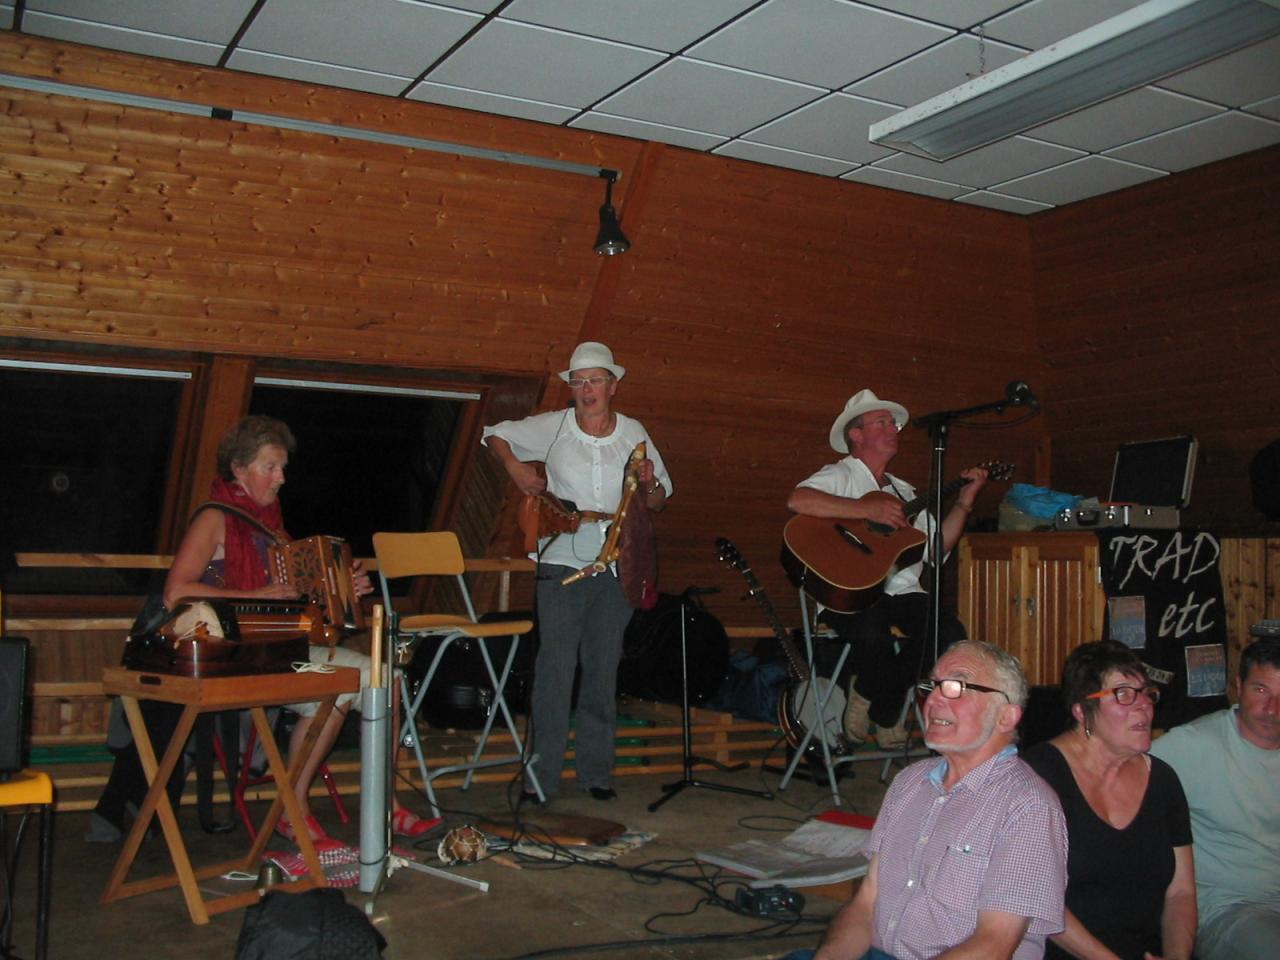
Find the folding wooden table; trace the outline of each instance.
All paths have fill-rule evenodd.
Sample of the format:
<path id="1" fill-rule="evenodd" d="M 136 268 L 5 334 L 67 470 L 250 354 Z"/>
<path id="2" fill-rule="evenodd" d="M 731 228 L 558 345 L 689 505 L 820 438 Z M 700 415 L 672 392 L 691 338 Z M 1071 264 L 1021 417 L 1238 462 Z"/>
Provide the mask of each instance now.
<path id="1" fill-rule="evenodd" d="M 256 902 L 261 894 L 255 889 L 205 900 L 197 881 L 236 870 L 255 872 L 283 809 L 292 824 L 303 824 L 303 815 L 292 785 L 339 695 L 359 690 L 359 670 L 340 667 L 329 673 L 284 673 L 198 678 L 114 668 L 103 670 L 103 691 L 120 695 L 150 787 L 102 895 L 102 903 L 177 886 L 181 889 L 194 924 L 208 924 L 209 916 Z M 277 794 L 248 853 L 243 858 L 194 870 L 165 788 L 200 712 L 249 709 L 277 786 Z M 308 701 L 321 702 L 300 751 L 286 768 L 264 708 Z M 158 815 L 174 867 L 174 873 L 125 883 L 152 817 Z M 184 708 L 172 738 L 159 764 L 137 701 L 154 700 L 177 704 Z M 309 871 L 307 876 L 282 888 L 295 893 L 327 884 L 320 860 L 307 830 L 297 830 L 297 842 Z"/>

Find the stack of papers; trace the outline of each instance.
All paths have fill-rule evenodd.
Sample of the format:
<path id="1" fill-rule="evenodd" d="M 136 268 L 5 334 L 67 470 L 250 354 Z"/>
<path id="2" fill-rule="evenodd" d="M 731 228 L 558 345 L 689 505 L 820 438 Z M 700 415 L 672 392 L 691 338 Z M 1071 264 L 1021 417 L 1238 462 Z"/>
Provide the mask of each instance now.
<path id="1" fill-rule="evenodd" d="M 697 860 L 731 870 L 753 878 L 750 886 L 758 888 L 782 884 L 792 887 L 814 886 L 844 881 L 865 875 L 869 861 L 860 851 L 870 835 L 870 829 L 815 818 L 780 840 L 750 839 L 724 848 L 695 853 Z"/>

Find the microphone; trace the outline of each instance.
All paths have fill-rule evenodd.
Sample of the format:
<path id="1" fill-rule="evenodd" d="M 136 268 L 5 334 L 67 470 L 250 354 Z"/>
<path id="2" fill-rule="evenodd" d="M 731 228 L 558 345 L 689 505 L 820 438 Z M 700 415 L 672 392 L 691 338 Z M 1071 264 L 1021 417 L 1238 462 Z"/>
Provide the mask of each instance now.
<path id="1" fill-rule="evenodd" d="M 1039 411 L 1039 402 L 1029 386 L 1025 381 L 1015 381 L 1009 383 L 1006 389 L 1006 399 L 1011 404 L 1030 407 L 1034 411 Z"/>

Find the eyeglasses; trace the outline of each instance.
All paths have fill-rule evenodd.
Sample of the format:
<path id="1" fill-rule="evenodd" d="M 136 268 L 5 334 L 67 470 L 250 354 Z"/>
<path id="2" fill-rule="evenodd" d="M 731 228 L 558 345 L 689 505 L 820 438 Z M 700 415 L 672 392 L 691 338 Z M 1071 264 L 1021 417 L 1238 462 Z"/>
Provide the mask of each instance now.
<path id="1" fill-rule="evenodd" d="M 1088 695 L 1085 699 L 1089 700 L 1102 699 L 1112 694 L 1120 705 L 1130 705 L 1135 702 L 1139 693 L 1144 694 L 1153 705 L 1158 704 L 1160 697 L 1160 690 L 1154 686 L 1138 687 L 1127 685 L 1120 685 L 1113 688 L 1102 690 Z"/>
<path id="2" fill-rule="evenodd" d="M 966 690 L 999 694 L 1005 697 L 1007 702 L 1012 702 L 1008 695 L 1002 690 L 954 678 L 922 681 L 917 684 L 917 689 L 923 693 L 928 694 L 937 689 L 943 698 L 951 700 L 959 699 Z"/>
<path id="3" fill-rule="evenodd" d="M 865 429 L 875 426 L 882 426 L 891 428 L 895 432 L 901 432 L 901 426 L 899 426 L 894 418 L 889 417 L 887 418 L 880 418 L 868 421 L 862 421 L 858 426 L 859 429 Z"/>
<path id="4" fill-rule="evenodd" d="M 571 378 L 567 382 L 571 389 L 580 389 L 589 384 L 594 387 L 598 388 L 608 383 L 611 377 L 607 376 L 597 376 L 588 378 Z"/>

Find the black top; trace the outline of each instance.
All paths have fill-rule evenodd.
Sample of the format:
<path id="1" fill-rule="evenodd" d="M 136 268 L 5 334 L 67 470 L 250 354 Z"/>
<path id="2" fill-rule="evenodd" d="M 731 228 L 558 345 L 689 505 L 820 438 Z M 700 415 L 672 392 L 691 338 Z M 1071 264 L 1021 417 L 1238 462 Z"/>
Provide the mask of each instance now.
<path id="1" fill-rule="evenodd" d="M 1160 759 L 1150 756 L 1151 768 L 1146 791 L 1133 822 L 1118 830 L 1095 814 L 1079 788 L 1063 754 L 1048 741 L 1029 749 L 1022 757 L 1059 795 L 1069 834 L 1068 881 L 1065 903 L 1089 932 L 1125 960 L 1142 960 L 1144 951 L 1163 956 L 1161 922 L 1165 893 L 1175 873 L 1174 848 L 1192 844 L 1188 805 L 1176 772 Z M 1071 957 L 1051 941 L 1046 943 L 1045 960 Z"/>

